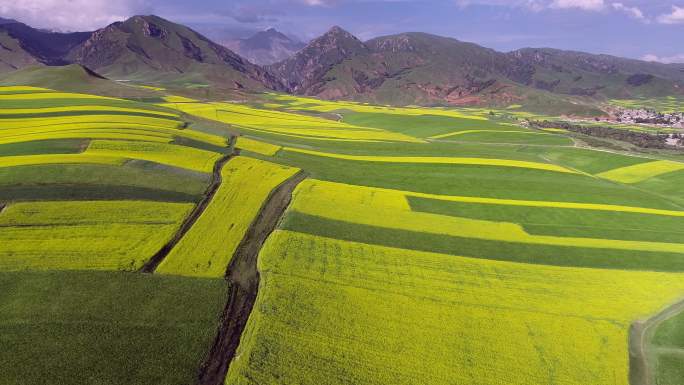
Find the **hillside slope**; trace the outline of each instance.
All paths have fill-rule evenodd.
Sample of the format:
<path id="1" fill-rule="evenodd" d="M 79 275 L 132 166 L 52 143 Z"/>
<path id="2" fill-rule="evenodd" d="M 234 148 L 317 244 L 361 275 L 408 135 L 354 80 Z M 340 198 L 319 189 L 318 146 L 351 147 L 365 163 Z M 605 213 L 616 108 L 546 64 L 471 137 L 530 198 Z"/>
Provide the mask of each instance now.
<path id="1" fill-rule="evenodd" d="M 104 96 L 124 98 L 159 98 L 161 94 L 153 90 L 112 81 L 78 64 L 72 64 L 64 66 L 33 66 L 0 75 L 0 86 L 30 86 L 54 89 L 67 92 L 86 93 Z"/>
<path id="2" fill-rule="evenodd" d="M 336 26 L 290 58 L 268 67 L 293 93 L 332 99 L 348 99 L 395 104 L 489 104 L 502 105 L 547 99 L 568 105 L 577 104 L 576 98 L 625 98 L 684 94 L 684 71 L 677 65 L 667 65 L 601 55 L 546 49 L 525 49 L 509 53 L 504 53 L 459 40 L 422 33 L 409 33 L 380 37 L 364 42 Z"/>
<path id="3" fill-rule="evenodd" d="M 0 72 L 10 71 L 37 64 L 56 65 L 68 64 L 64 57 L 72 48 L 83 42 L 90 36 L 89 32 L 62 33 L 39 30 L 14 20 L 2 19 L 0 23 Z"/>
<path id="4" fill-rule="evenodd" d="M 151 80 L 169 78 L 180 81 L 200 83 L 212 82 L 227 83 L 236 88 L 262 89 L 266 88 L 279 89 L 279 84 L 272 76 L 259 67 L 250 63 L 233 52 L 186 27 L 155 16 L 135 16 L 125 21 L 114 23 L 93 33 L 88 40 L 73 49 L 67 56 L 68 61 L 82 64 L 108 77 Z"/>

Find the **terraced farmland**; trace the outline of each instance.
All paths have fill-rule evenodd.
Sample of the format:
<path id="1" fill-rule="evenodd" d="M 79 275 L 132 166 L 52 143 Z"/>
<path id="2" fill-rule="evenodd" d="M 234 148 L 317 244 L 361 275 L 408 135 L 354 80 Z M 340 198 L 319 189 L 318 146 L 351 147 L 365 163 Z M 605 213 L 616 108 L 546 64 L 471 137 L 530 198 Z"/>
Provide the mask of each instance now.
<path id="1" fill-rule="evenodd" d="M 186 384 L 192 382 L 216 330 L 217 321 L 226 300 L 227 286 L 223 280 L 213 280 L 137 274 L 150 257 L 171 240 L 209 185 L 213 163 L 223 154 L 205 148 L 229 152 L 227 135 L 223 137 L 190 129 L 178 112 L 143 103 L 91 95 L 65 93 L 30 87 L 0 87 L 0 293 L 0 332 L 2 343 L 0 383 L 19 384 L 72 383 Z"/>
<path id="2" fill-rule="evenodd" d="M 255 156 L 306 170 L 312 177 L 299 185 L 285 220 L 260 254 L 261 287 L 258 300 L 225 384 L 305 383 L 314 384 L 480 383 L 484 384 L 591 383 L 628 384 L 630 373 L 629 332 L 632 322 L 649 317 L 684 296 L 684 238 L 681 193 L 673 183 L 663 182 L 655 189 L 653 181 L 681 177 L 680 163 L 578 148 L 560 131 L 535 131 L 488 120 L 487 113 L 413 108 L 394 108 L 270 95 L 270 102 L 261 106 L 292 114 L 299 113 L 412 136 L 423 141 L 354 142 L 295 136 L 296 129 L 272 134 L 281 125 L 265 119 L 249 127 L 236 124 L 232 127 L 251 136 L 241 146 Z M 487 134 L 471 142 L 453 138 Z M 666 164 L 655 170 L 648 164 Z"/>
<path id="3" fill-rule="evenodd" d="M 51 354 L 50 367 L 61 367 L 72 357 L 115 344 L 104 362 L 81 362 L 77 368 L 99 367 L 109 383 L 149 383 L 152 375 L 164 384 L 444 384 L 627 384 L 639 374 L 670 381 L 681 373 L 681 314 L 676 313 L 647 336 L 651 351 L 632 350 L 637 327 L 684 297 L 684 165 L 675 158 L 653 154 L 648 157 L 579 148 L 564 131 L 524 128 L 504 116 L 523 116 L 525 111 L 375 106 L 271 94 L 250 95 L 249 103 L 208 101 L 168 94 L 160 105 L 32 88 L 0 88 L 0 206 L 0 282 L 16 294 L 0 298 L 0 309 L 13 309 L 0 323 L 10 342 L 24 341 L 17 322 L 26 318 L 31 337 L 52 333 L 50 344 L 72 339 L 74 331 L 63 325 L 80 320 L 97 323 L 111 317 L 102 339 L 90 328 L 82 344 L 67 344 L 64 352 Z M 34 368 L 22 362 L 39 351 L 28 347 L 8 355 L 14 370 L 0 379 L 15 378 Z M 45 326 L 39 313 L 51 297 L 40 286 L 59 293 L 60 312 L 45 313 L 60 320 L 56 326 Z M 137 343 L 120 334 L 143 323 L 142 331 L 170 342 L 167 351 L 143 338 Z M 93 292 L 93 278 L 107 284 L 83 310 L 68 302 Z M 118 297 L 135 296 L 128 310 L 116 315 L 101 311 L 102 305 L 127 306 Z M 80 383 L 73 370 L 60 378 L 64 383 Z M 34 374 L 27 383 L 45 383 L 46 376 Z M 14 312 L 18 300 L 26 310 Z"/>
<path id="4" fill-rule="evenodd" d="M 263 204 L 272 190 L 296 173 L 298 169 L 240 156 L 229 161 L 221 172 L 223 181 L 209 205 L 203 212 L 191 229 L 180 241 L 160 265 L 156 271 L 162 274 L 169 274 L 204 277 L 221 277 L 225 275 L 232 257 Z"/>

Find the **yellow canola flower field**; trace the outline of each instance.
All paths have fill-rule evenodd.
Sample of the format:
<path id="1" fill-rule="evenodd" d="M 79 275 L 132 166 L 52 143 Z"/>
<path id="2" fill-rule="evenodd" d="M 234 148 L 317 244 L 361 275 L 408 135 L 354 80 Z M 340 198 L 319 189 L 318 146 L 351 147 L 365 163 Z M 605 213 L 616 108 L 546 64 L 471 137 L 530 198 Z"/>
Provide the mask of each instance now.
<path id="1" fill-rule="evenodd" d="M 157 268 L 157 273 L 203 277 L 223 277 L 235 251 L 272 190 L 297 173 L 298 169 L 242 156 L 230 160 L 221 171 L 222 183 L 209 204 L 192 227 Z"/>
<path id="2" fill-rule="evenodd" d="M 88 94 L 61 92 L 56 92 L 46 89 L 44 90 L 37 90 L 40 92 L 21 94 L 0 94 L 0 100 L 33 100 L 56 99 L 92 99 L 115 100 L 122 100 L 115 98 Z"/>
<path id="3" fill-rule="evenodd" d="M 5 92 L 9 93 L 14 92 L 41 92 L 52 91 L 52 90 L 45 88 L 29 86 L 0 86 L 0 92 Z"/>
<path id="4" fill-rule="evenodd" d="M 443 195 L 381 188 L 351 185 L 347 184 L 309 179 L 301 188 L 306 188 L 310 191 L 316 190 L 316 194 L 327 194 L 330 199 L 340 199 L 340 195 L 347 199 L 354 195 L 360 204 L 369 204 L 361 197 L 374 196 L 382 196 L 383 200 L 374 200 L 373 205 L 381 205 L 385 202 L 402 202 L 391 205 L 398 209 L 411 210 L 405 199 L 400 199 L 399 196 L 424 198 L 444 201 L 470 203 L 513 206 L 536 207 L 605 211 L 636 213 L 680 217 L 684 217 L 684 211 L 669 210 L 640 207 L 604 204 L 548 201 L 521 200 L 479 197 Z M 359 189 L 369 191 L 369 193 L 359 193 Z M 324 189 L 316 189 L 317 186 L 324 186 Z"/>
<path id="5" fill-rule="evenodd" d="M 0 167 L 10 167 L 43 164 L 94 164 L 117 165 L 123 165 L 127 160 L 125 157 L 99 154 L 85 154 L 53 154 L 31 155 L 10 156 L 0 157 Z"/>
<path id="6" fill-rule="evenodd" d="M 36 202 L 11 204 L 0 213 L 0 270 L 59 269 L 137 270 L 170 239 L 177 230 L 182 220 L 192 208 L 192 203 L 178 203 L 128 201 L 61 201 L 57 202 Z"/>
<path id="7" fill-rule="evenodd" d="M 402 134 L 379 129 L 355 126 L 341 122 L 316 117 L 277 111 L 262 110 L 243 105 L 228 103 L 182 103 L 176 104 L 169 103 L 161 105 L 166 107 L 175 108 L 186 113 L 208 119 L 215 120 L 230 124 L 238 128 L 253 130 L 286 136 L 309 137 L 313 139 L 345 140 L 354 141 L 384 141 L 421 142 L 419 139 Z"/>
<path id="8" fill-rule="evenodd" d="M 269 238 L 259 257 L 261 276 L 259 303 L 254 309 L 226 382 L 232 384 L 333 384 L 348 381 L 361 385 L 382 384 L 406 385 L 423 384 L 533 385 L 544 384 L 584 385 L 591 384 L 629 385 L 627 333 L 631 322 L 658 311 L 684 294 L 684 275 L 679 274 L 554 267 L 476 259 L 372 245 L 279 230 Z M 300 371 L 295 363 L 307 363 Z"/>
<path id="9" fill-rule="evenodd" d="M 55 133 L 51 132 L 41 133 L 36 133 L 8 136 L 4 136 L 0 135 L 0 144 L 5 144 L 35 141 L 63 139 L 106 139 L 129 140 L 138 140 L 152 142 L 169 143 L 173 140 L 171 136 L 167 137 L 154 135 L 148 135 L 148 132 L 131 129 L 132 130 L 67 130 Z"/>
<path id="10" fill-rule="evenodd" d="M 441 139 L 459 135 L 463 135 L 473 133 L 491 132 L 502 133 L 515 133 L 519 134 L 542 135 L 553 135 L 539 132 L 524 131 L 518 130 L 461 130 L 463 131 L 458 131 L 437 135 L 429 137 L 431 139 Z"/>
<path id="11" fill-rule="evenodd" d="M 186 103 L 197 102 L 197 100 L 186 97 L 175 95 L 170 95 L 162 97 L 164 100 L 169 103 Z"/>
<path id="12" fill-rule="evenodd" d="M 158 86 L 141 85 L 137 85 L 137 87 L 144 88 L 144 89 L 148 89 L 156 91 L 164 91 L 165 89 L 166 88 L 156 87 Z"/>
<path id="13" fill-rule="evenodd" d="M 150 110 L 137 108 L 133 108 L 110 106 L 98 106 L 64 106 L 54 107 L 32 108 L 0 108 L 0 119 L 3 115 L 20 114 L 39 114 L 61 112 L 80 112 L 87 111 L 110 112 L 123 112 L 142 113 L 166 116 L 172 118 L 176 119 L 180 116 L 174 113 L 156 110 Z M 76 113 L 74 116 L 78 116 Z"/>
<path id="14" fill-rule="evenodd" d="M 176 130 L 169 130 L 153 128 L 146 128 L 145 126 L 133 125 L 118 125 L 112 126 L 106 123 L 100 123 L 96 124 L 76 124 L 54 125 L 38 127 L 15 129 L 0 129 L 0 144 L 10 143 L 25 142 L 35 140 L 64 139 L 62 138 L 92 138 L 142 140 L 146 141 L 167 142 L 172 142 Z"/>
<path id="15" fill-rule="evenodd" d="M 330 112 L 346 110 L 357 112 L 372 113 L 393 114 L 405 116 L 413 116 L 428 115 L 470 119 L 479 120 L 489 120 L 483 116 L 490 110 L 482 110 L 472 109 L 472 112 L 467 109 L 461 109 L 457 110 L 453 109 L 429 108 L 414 106 L 399 107 L 375 105 L 345 101 L 328 101 L 311 98 L 287 95 L 274 94 L 270 94 L 271 98 L 276 101 L 280 101 L 285 103 L 281 107 L 292 108 L 300 108 L 313 111 L 324 112 Z"/>
<path id="16" fill-rule="evenodd" d="M 88 138 L 91 133 L 93 138 L 128 139 L 146 140 L 170 142 L 176 137 L 186 138 L 222 147 L 227 146 L 227 139 L 223 137 L 189 129 L 179 129 L 174 126 L 164 126 L 133 123 L 103 122 L 67 123 L 38 125 L 29 127 L 0 129 L 0 143 L 6 143 L 23 142 L 33 140 L 40 140 L 32 138 L 37 135 L 42 139 L 52 139 L 51 135 L 57 136 L 54 138 Z M 148 137 L 157 137 L 158 139 L 152 139 Z"/>
<path id="17" fill-rule="evenodd" d="M 57 117 L 41 117 L 13 119 L 0 119 L 3 128 L 8 129 L 27 128 L 53 125 L 86 123 L 84 124 L 99 123 L 106 123 L 110 126 L 115 126 L 119 124 L 131 124 L 167 128 L 180 128 L 181 122 L 172 119 L 127 115 L 109 115 L 105 113 L 101 115 L 81 115 Z"/>
<path id="18" fill-rule="evenodd" d="M 283 147 L 287 151 L 301 153 L 309 155 L 339 159 L 357 161 L 373 162 L 396 163 L 412 163 L 435 164 L 449 164 L 472 165 L 490 166 L 523 168 L 566 173 L 577 173 L 577 172 L 558 165 L 545 163 L 502 159 L 454 157 L 413 157 L 391 156 L 373 156 L 351 155 L 325 152 L 289 147 Z"/>
<path id="19" fill-rule="evenodd" d="M 664 174 L 681 170 L 684 170 L 684 163 L 662 160 L 633 165 L 610 170 L 596 175 L 596 176 L 617 182 L 630 184 L 639 182 Z"/>
<path id="20" fill-rule="evenodd" d="M 237 140 L 236 147 L 240 149 L 264 155 L 270 156 L 274 155 L 283 147 L 260 141 L 243 136 L 239 136 Z"/>
<path id="21" fill-rule="evenodd" d="M 376 189 L 360 187 L 340 189 L 338 185 L 313 180 L 309 180 L 302 183 L 295 192 L 292 209 L 301 213 L 345 222 L 418 232 L 487 240 L 533 244 L 592 248 L 684 253 L 684 244 L 674 243 L 552 236 L 528 234 L 518 223 L 500 222 L 473 219 L 419 212 L 402 209 L 396 204 L 389 206 L 381 201 L 371 197 L 378 193 Z M 396 198 L 388 201 L 393 202 L 406 198 L 402 193 L 396 193 Z M 393 194 L 384 190 L 383 194 Z M 332 197 L 343 197 L 339 200 Z M 354 194 L 356 198 L 349 198 Z"/>
<path id="22" fill-rule="evenodd" d="M 84 154 L 86 156 L 105 156 L 144 160 L 191 170 L 208 173 L 212 171 L 214 164 L 222 155 L 215 152 L 188 147 L 164 143 L 148 142 L 108 140 L 92 140 Z"/>

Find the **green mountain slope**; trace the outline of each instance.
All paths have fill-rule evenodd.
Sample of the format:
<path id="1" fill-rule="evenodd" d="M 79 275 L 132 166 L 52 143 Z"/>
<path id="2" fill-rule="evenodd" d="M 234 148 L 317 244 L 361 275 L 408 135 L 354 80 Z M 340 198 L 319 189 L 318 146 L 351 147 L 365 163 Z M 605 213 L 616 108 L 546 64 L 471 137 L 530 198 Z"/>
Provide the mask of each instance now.
<path id="1" fill-rule="evenodd" d="M 41 63 L 29 53 L 24 50 L 18 40 L 9 35 L 9 33 L 0 29 L 0 73 L 12 71 L 32 65 L 38 65 Z"/>
<path id="2" fill-rule="evenodd" d="M 684 95 L 684 71 L 677 65 L 668 65 L 587 53 L 541 49 L 525 49 L 509 53 L 504 53 L 454 39 L 422 33 L 406 33 L 375 38 L 364 43 L 337 26 L 313 42 L 292 57 L 268 68 L 279 77 L 292 93 L 332 99 L 348 99 L 393 104 L 492 105 L 531 104 L 534 109 L 539 104 L 559 106 L 558 112 L 576 110 L 577 103 L 590 105 L 608 98 L 628 98 L 650 96 Z"/>
<path id="3" fill-rule="evenodd" d="M 153 90 L 124 84 L 112 81 L 97 74 L 87 68 L 77 64 L 63 66 L 33 66 L 0 75 L 0 86 L 30 86 L 47 88 L 70 92 L 94 94 L 104 96 L 128 98 L 159 98 L 161 94 Z"/>
<path id="4" fill-rule="evenodd" d="M 250 63 L 226 48 L 219 45 L 185 26 L 173 23 L 156 16 L 135 16 L 123 22 L 118 22 L 94 32 L 88 40 L 73 49 L 66 57 L 70 62 L 79 63 L 108 77 L 118 79 L 151 80 L 170 79 L 177 82 L 204 84 L 210 82 L 228 84 L 234 88 L 262 89 L 266 88 L 279 89 L 279 84 L 271 75 L 259 67 Z"/>

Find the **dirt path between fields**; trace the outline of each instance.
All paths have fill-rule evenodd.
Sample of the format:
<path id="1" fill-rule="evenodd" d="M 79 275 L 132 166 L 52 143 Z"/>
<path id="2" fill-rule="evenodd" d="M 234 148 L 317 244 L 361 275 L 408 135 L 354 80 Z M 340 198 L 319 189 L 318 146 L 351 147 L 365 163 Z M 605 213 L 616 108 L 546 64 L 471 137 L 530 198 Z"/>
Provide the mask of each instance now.
<path id="1" fill-rule="evenodd" d="M 684 299 L 679 302 L 675 303 L 648 320 L 640 320 L 633 323 L 630 328 L 629 335 L 629 379 L 631 385 L 656 385 L 654 369 L 657 357 L 649 351 L 650 349 L 649 344 L 658 326 L 663 322 L 675 316 L 684 311 Z"/>
<path id="2" fill-rule="evenodd" d="M 294 189 L 306 176 L 305 172 L 300 172 L 278 186 L 271 192 L 236 250 L 228 267 L 226 277 L 230 285 L 228 301 L 221 316 L 219 329 L 210 352 L 200 367 L 198 385 L 223 385 L 228 369 L 237 349 L 243 332 L 257 297 L 257 293 L 259 285 L 259 274 L 257 266 L 257 258 L 260 250 L 267 237 L 275 230 L 291 200 Z"/>
<path id="3" fill-rule="evenodd" d="M 144 273 L 153 273 L 159 265 L 195 223 L 204 211 L 211 201 L 222 182 L 221 172 L 224 165 L 233 157 L 239 154 L 235 149 L 235 145 L 237 138 L 234 136 L 230 138 L 229 147 L 231 151 L 219 159 L 214 165 L 211 181 L 205 192 L 202 200 L 198 202 L 182 223 L 179 229 L 167 243 L 144 264 L 140 271 Z"/>

